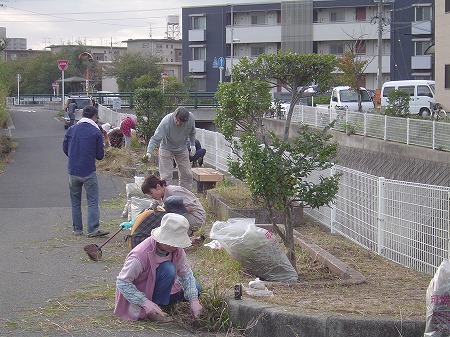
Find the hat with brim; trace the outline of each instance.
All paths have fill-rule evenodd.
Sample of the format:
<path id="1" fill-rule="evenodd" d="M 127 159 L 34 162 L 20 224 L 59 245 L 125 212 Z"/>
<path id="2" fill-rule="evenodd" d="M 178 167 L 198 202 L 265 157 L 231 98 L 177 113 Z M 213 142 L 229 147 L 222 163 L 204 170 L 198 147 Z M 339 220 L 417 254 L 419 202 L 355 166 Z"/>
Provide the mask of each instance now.
<path id="1" fill-rule="evenodd" d="M 182 248 L 186 248 L 191 246 L 191 241 L 187 233 L 189 227 L 189 223 L 187 219 L 183 216 L 178 214 L 172 213 L 168 213 L 162 218 L 160 227 L 152 230 L 151 235 L 155 241 L 159 243 L 168 245 L 173 247 Z"/>
<path id="2" fill-rule="evenodd" d="M 166 198 L 165 197 L 163 207 L 167 212 L 180 214 L 182 215 L 187 213 L 187 209 L 184 205 L 183 200 L 180 196 L 170 196 Z"/>
<path id="3" fill-rule="evenodd" d="M 88 106 L 90 105 L 83 107 L 83 117 L 92 118 L 93 116 L 98 114 L 98 109 L 93 106 Z"/>

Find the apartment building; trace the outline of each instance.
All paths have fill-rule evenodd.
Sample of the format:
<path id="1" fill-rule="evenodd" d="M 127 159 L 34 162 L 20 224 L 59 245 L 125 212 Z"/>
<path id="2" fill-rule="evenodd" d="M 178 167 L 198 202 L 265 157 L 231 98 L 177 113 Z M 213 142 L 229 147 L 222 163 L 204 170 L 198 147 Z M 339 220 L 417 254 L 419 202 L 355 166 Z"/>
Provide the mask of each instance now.
<path id="1" fill-rule="evenodd" d="M 220 80 L 229 81 L 231 65 L 238 63 L 241 56 L 254 57 L 262 53 L 274 53 L 281 49 L 301 53 L 334 54 L 339 57 L 346 49 L 352 49 L 363 59 L 368 62 L 362 84 L 370 89 L 376 89 L 379 72 L 383 83 L 388 80 L 432 78 L 432 64 L 430 55 L 423 54 L 432 41 L 431 20 L 432 1 L 423 5 L 421 0 L 342 0 L 338 1 L 318 0 L 301 0 L 269 3 L 198 7 L 186 7 L 182 8 L 183 24 L 182 30 L 183 44 L 183 76 L 189 76 L 196 82 L 198 90 L 215 91 Z M 220 65 L 221 57 L 225 60 L 222 71 Z M 381 63 L 378 59 L 381 50 Z M 380 8 L 378 1 L 382 1 Z"/>
<path id="2" fill-rule="evenodd" d="M 181 40 L 173 39 L 130 39 L 123 42 L 127 44 L 127 52 L 147 54 L 157 56 L 161 58 L 161 63 L 164 68 L 164 72 L 170 76 L 175 76 L 180 81 L 182 81 L 182 44 Z"/>
<path id="3" fill-rule="evenodd" d="M 435 42 L 434 51 L 436 56 L 435 59 L 435 69 L 436 91 L 436 101 L 442 104 L 444 109 L 448 112 L 450 111 L 450 54 L 448 51 L 450 44 L 450 0 L 446 0 L 442 1 L 436 1 L 435 8 Z"/>

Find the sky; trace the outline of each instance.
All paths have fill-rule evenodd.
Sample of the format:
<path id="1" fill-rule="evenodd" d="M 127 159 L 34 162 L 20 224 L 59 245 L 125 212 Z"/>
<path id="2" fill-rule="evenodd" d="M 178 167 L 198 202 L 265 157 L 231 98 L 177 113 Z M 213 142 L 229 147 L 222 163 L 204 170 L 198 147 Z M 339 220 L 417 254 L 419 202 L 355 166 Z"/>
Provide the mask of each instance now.
<path id="1" fill-rule="evenodd" d="M 210 0 L 167 0 L 163 1 L 149 0 L 4 0 L 0 2 L 0 27 L 6 27 L 6 37 L 27 38 L 27 49 L 44 50 L 46 46 L 81 42 L 88 45 L 127 46 L 121 42 L 130 39 L 165 38 L 167 29 L 167 17 L 173 15 L 179 15 L 181 33 L 181 8 L 191 6 L 202 6 L 222 4 L 255 3 L 273 2 L 272 0 L 242 1 Z"/>

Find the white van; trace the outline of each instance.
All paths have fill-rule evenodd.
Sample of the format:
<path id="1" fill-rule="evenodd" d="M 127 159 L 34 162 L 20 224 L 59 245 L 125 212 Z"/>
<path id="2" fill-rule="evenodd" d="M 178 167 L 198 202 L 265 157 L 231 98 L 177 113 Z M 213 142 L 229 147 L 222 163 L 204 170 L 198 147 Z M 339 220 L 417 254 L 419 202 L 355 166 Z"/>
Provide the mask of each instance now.
<path id="1" fill-rule="evenodd" d="M 358 111 L 358 104 L 357 93 L 348 86 L 337 86 L 332 89 L 330 100 L 330 109 L 333 111 L 337 109 L 343 109 L 347 108 L 351 111 Z M 363 113 L 368 111 L 374 109 L 374 104 L 372 99 L 368 91 L 364 88 L 360 87 L 361 102 Z"/>
<path id="2" fill-rule="evenodd" d="M 410 114 L 430 115 L 430 104 L 435 103 L 435 81 L 427 80 L 402 80 L 400 81 L 389 81 L 384 83 L 381 90 L 381 104 L 382 108 L 388 106 L 388 95 L 391 90 L 399 90 L 404 91 L 410 94 Z"/>

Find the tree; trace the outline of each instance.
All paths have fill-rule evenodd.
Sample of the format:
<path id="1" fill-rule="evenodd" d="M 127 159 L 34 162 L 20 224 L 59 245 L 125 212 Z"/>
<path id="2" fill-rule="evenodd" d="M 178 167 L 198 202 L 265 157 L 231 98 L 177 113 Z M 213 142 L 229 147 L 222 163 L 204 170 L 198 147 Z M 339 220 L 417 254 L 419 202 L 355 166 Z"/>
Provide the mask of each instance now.
<path id="1" fill-rule="evenodd" d="M 410 93 L 400 90 L 392 90 L 388 93 L 388 97 L 387 99 L 388 105 L 385 109 L 386 116 L 387 115 L 403 117 L 408 117 L 410 110 Z"/>
<path id="2" fill-rule="evenodd" d="M 338 189 L 338 176 L 322 177 L 316 181 L 308 179 L 312 172 L 329 168 L 333 165 L 337 150 L 337 144 L 330 141 L 331 137 L 327 132 L 330 126 L 319 132 L 313 132 L 306 126 L 301 127 L 297 136 L 289 139 L 290 124 L 294 106 L 302 95 L 307 84 L 317 80 L 324 86 L 330 80 L 334 61 L 332 56 L 285 54 L 279 53 L 275 55 L 261 55 L 255 60 L 244 59 L 233 70 L 233 83 L 220 83 L 216 95 L 220 107 L 215 121 L 226 139 L 230 142 L 234 158 L 229 158 L 229 172 L 248 184 L 253 196 L 263 200 L 276 233 L 281 237 L 287 249 L 287 255 L 292 265 L 296 267 L 293 230 L 292 207 L 296 205 L 316 208 L 331 203 Z M 285 123 L 283 139 L 265 129 L 263 116 L 270 107 L 271 98 L 270 87 L 279 83 L 292 93 L 292 102 Z M 285 227 L 284 233 L 276 224 L 274 213 L 276 209 L 284 211 Z M 237 129 L 243 132 L 239 139 L 234 138 Z"/>
<path id="3" fill-rule="evenodd" d="M 170 111 L 174 108 L 169 102 L 166 96 L 158 89 L 137 89 L 134 94 L 135 106 L 135 111 L 137 118 L 137 130 L 139 134 L 143 136 L 146 141 L 152 136 L 162 118 Z"/>
<path id="4" fill-rule="evenodd" d="M 360 59 L 358 55 L 355 53 L 353 47 L 349 50 L 345 50 L 343 54 L 338 60 L 337 67 L 344 73 L 338 77 L 344 84 L 349 86 L 353 90 L 357 93 L 358 105 L 358 111 L 362 112 L 361 95 L 360 89 L 363 73 L 369 61 Z"/>
<path id="5" fill-rule="evenodd" d="M 286 117 L 285 128 L 283 138 L 285 142 L 289 137 L 290 124 L 295 106 L 305 94 L 305 90 L 309 88 L 313 84 L 320 89 L 328 89 L 330 83 L 332 79 L 331 73 L 336 63 L 335 55 L 299 54 L 288 52 L 284 53 L 280 50 L 277 54 L 261 54 L 255 59 L 245 58 L 241 59 L 239 64 L 233 67 L 233 80 L 239 81 L 245 78 L 264 81 L 273 87 L 282 87 L 291 94 L 291 101 L 289 110 Z"/>
<path id="6" fill-rule="evenodd" d="M 161 74 L 163 70 L 160 58 L 152 55 L 148 55 L 140 53 L 131 53 L 129 52 L 122 55 L 113 61 L 110 69 L 111 75 L 116 76 L 119 91 L 126 92 L 134 92 L 137 84 L 141 88 L 145 87 L 148 88 L 157 88 L 160 84 L 161 78 Z"/>

